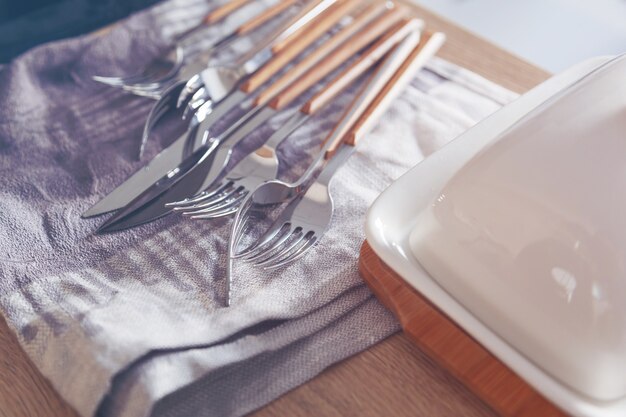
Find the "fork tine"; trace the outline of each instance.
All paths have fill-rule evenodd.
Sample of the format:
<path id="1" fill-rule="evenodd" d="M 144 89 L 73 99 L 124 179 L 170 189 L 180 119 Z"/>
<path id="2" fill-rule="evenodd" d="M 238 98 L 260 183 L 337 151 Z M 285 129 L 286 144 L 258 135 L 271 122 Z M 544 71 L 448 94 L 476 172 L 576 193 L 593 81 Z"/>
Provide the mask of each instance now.
<path id="1" fill-rule="evenodd" d="M 284 248 L 284 243 L 292 237 L 297 235 L 301 232 L 301 228 L 293 228 L 290 222 L 285 232 L 282 236 L 277 234 L 277 238 L 272 241 L 268 242 L 265 247 L 260 247 L 253 256 L 251 256 L 245 259 L 251 262 L 258 266 L 258 262 L 262 262 L 268 259 L 277 253 L 281 252 L 281 247 Z"/>
<path id="2" fill-rule="evenodd" d="M 183 215 L 187 216 L 192 219 L 207 219 L 211 218 L 222 217 L 229 213 L 235 213 L 238 209 L 241 198 L 225 202 L 217 206 L 189 213 L 183 213 Z"/>
<path id="3" fill-rule="evenodd" d="M 209 99 L 208 91 L 205 87 L 201 87 L 194 93 L 191 99 L 188 103 L 184 111 L 183 115 L 183 119 L 185 119 L 191 114 L 192 114 L 200 107 Z"/>
<path id="4" fill-rule="evenodd" d="M 273 240 L 283 228 L 285 226 L 289 226 L 288 229 L 291 228 L 291 216 L 294 210 L 297 206 L 298 199 L 296 198 L 288 204 L 265 232 L 256 241 L 241 252 L 235 255 L 238 258 L 251 259 L 265 250 L 262 248 Z M 255 195 L 266 186 L 271 185 L 271 182 L 267 182 L 256 189 L 245 203 L 251 207 L 257 204 L 255 201 Z"/>
<path id="5" fill-rule="evenodd" d="M 184 62 L 184 51 L 181 47 L 177 47 L 175 51 L 176 54 L 172 68 L 164 75 L 159 75 L 160 71 L 149 67 L 144 69 L 141 73 L 127 76 L 102 76 L 96 75 L 91 77 L 96 81 L 110 86 L 119 87 L 145 84 L 157 82 L 167 77 L 171 77 L 171 73 L 178 73 Z"/>
<path id="6" fill-rule="evenodd" d="M 203 199 L 199 201 L 194 204 L 184 205 L 177 205 L 172 207 L 175 212 L 180 212 L 184 215 L 188 215 L 193 213 L 193 211 L 198 210 L 209 208 L 209 209 L 217 203 L 210 197 L 202 196 Z M 219 198 L 224 194 L 220 193 L 213 196 Z M 224 193 L 229 194 L 233 191 L 227 192 L 225 191 Z M 218 202 L 223 200 L 222 198 Z"/>
<path id="7" fill-rule="evenodd" d="M 300 244 L 300 242 L 306 237 L 301 227 L 296 227 L 291 235 L 291 236 L 295 237 L 289 243 L 286 238 L 282 247 L 278 246 L 274 246 L 271 251 L 274 252 L 268 256 L 254 262 L 255 266 L 264 266 L 273 264 L 276 260 L 280 259 Z M 270 251 L 265 251 L 266 253 Z M 275 250 L 280 249 L 277 251 Z"/>
<path id="8" fill-rule="evenodd" d="M 248 260 L 253 260 L 265 251 L 263 248 L 273 240 L 284 228 L 288 233 L 290 229 L 290 224 L 285 222 L 281 221 L 274 222 L 266 232 L 254 243 L 244 250 L 233 255 L 234 258 L 242 258 Z"/>
<path id="9" fill-rule="evenodd" d="M 211 202 L 209 203 L 186 208 L 179 208 L 178 212 L 182 212 L 181 214 L 185 216 L 190 216 L 196 214 L 207 214 L 219 210 L 232 204 L 233 199 L 226 200 L 222 199 L 216 203 Z"/>
<path id="10" fill-rule="evenodd" d="M 211 100 L 207 100 L 198 108 L 194 115 L 199 117 L 202 121 L 213 109 L 213 103 Z"/>
<path id="11" fill-rule="evenodd" d="M 212 206 L 211 209 L 215 211 L 216 210 L 226 207 L 231 207 L 236 210 L 238 210 L 240 203 L 244 200 L 247 195 L 247 192 L 245 192 L 239 191 L 239 192 L 235 197 L 223 202 L 222 204 Z"/>
<path id="12" fill-rule="evenodd" d="M 209 214 L 203 215 L 199 215 L 188 217 L 193 220 L 212 219 L 224 217 L 229 216 L 236 213 L 238 211 L 238 207 L 234 207 L 232 208 L 227 208 L 221 211 Z"/>
<path id="13" fill-rule="evenodd" d="M 171 76 L 154 81 L 149 82 L 126 85 L 121 86 L 124 90 L 132 93 L 136 95 L 145 96 L 151 96 L 164 94 L 171 86 L 179 84 L 184 81 L 177 79 L 177 75 L 176 73 Z"/>
<path id="14" fill-rule="evenodd" d="M 183 211 L 182 214 L 187 216 L 195 214 L 208 213 L 214 210 L 218 210 L 222 208 L 231 204 L 235 200 L 241 200 L 245 195 L 240 194 L 236 188 L 219 196 L 216 199 L 206 202 L 189 207 L 184 208 L 182 207 L 177 207 L 178 211 Z"/>
<path id="15" fill-rule="evenodd" d="M 150 98 L 153 99 L 157 100 L 161 97 L 163 90 L 159 88 L 149 89 L 138 90 L 130 89 L 123 87 L 121 87 L 124 91 L 129 92 L 137 96 Z"/>
<path id="16" fill-rule="evenodd" d="M 134 82 L 129 82 L 124 84 L 132 87 L 136 87 L 140 88 L 144 86 L 149 86 L 155 84 L 163 85 L 177 76 L 181 69 L 183 65 L 184 61 L 184 53 L 182 48 L 178 47 L 176 51 L 177 54 L 175 63 L 169 71 L 162 75 L 157 76 L 154 72 L 145 76 L 143 80 L 138 80 Z"/>
<path id="17" fill-rule="evenodd" d="M 124 85 L 130 85 L 135 83 L 139 83 L 146 82 L 155 75 L 155 71 L 150 71 L 144 70 L 143 72 L 128 76 L 102 76 L 96 75 L 92 76 L 93 80 L 112 86 L 117 87 L 121 87 Z"/>
<path id="18" fill-rule="evenodd" d="M 248 223 L 248 220 L 252 219 L 252 215 L 249 212 L 252 205 L 252 200 L 249 195 L 243 202 L 240 206 L 236 214 L 233 222 L 231 235 L 230 240 L 230 249 L 229 256 L 232 258 L 236 257 L 236 249 L 239 245 L 241 238 L 243 238 L 245 229 Z"/>
<path id="19" fill-rule="evenodd" d="M 142 96 L 159 94 L 158 93 L 163 90 L 163 83 L 157 83 L 149 82 L 151 83 L 131 84 L 124 84 L 120 87 L 125 91 L 129 92 L 133 94 Z"/>
<path id="20" fill-rule="evenodd" d="M 269 270 L 276 269 L 295 261 L 305 255 L 308 251 L 311 248 L 317 243 L 318 239 L 313 232 L 309 232 L 306 236 L 304 243 L 298 249 L 292 250 L 288 256 L 283 256 L 282 259 L 274 261 L 274 264 L 264 266 L 264 269 Z"/>
<path id="21" fill-rule="evenodd" d="M 180 69 L 180 65 L 177 65 L 170 71 L 166 74 L 162 76 L 155 78 L 151 77 L 143 82 L 131 83 L 122 84 L 122 88 L 135 93 L 139 93 L 147 91 L 152 91 L 156 89 L 164 89 L 164 87 L 171 83 L 171 81 L 175 79 Z"/>
<path id="22" fill-rule="evenodd" d="M 227 184 L 219 185 L 212 190 L 214 191 L 204 191 L 194 196 L 178 201 L 167 203 L 166 204 L 167 207 L 183 207 L 183 209 L 189 208 L 190 204 L 192 206 L 207 199 L 212 198 L 214 195 L 222 193 L 225 190 L 233 183 L 230 182 L 225 183 Z"/>
<path id="23" fill-rule="evenodd" d="M 177 102 L 177 108 L 181 107 L 184 102 L 186 102 L 190 95 L 194 94 L 197 90 L 204 86 L 204 83 L 202 79 L 200 74 L 196 74 L 189 79 L 186 83 L 179 95 Z"/>
<path id="24" fill-rule="evenodd" d="M 125 84 L 140 81 L 146 77 L 143 75 L 136 75 L 127 77 L 105 76 L 101 76 L 95 75 L 91 77 L 93 80 L 106 85 L 114 87 L 120 87 Z"/>

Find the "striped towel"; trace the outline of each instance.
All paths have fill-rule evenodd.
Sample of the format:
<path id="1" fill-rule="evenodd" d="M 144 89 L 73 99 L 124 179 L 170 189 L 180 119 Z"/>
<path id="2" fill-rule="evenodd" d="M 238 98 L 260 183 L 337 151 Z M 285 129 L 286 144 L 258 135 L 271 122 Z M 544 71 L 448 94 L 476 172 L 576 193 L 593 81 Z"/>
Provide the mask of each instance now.
<path id="1" fill-rule="evenodd" d="M 0 309 L 24 349 L 56 389 L 82 416 L 238 416 L 254 410 L 309 379 L 329 365 L 373 345 L 399 329 L 398 324 L 365 287 L 357 272 L 358 249 L 364 237 L 362 224 L 367 207 L 388 184 L 420 160 L 511 99 L 515 95 L 446 61 L 435 59 L 415 79 L 336 177 L 333 186 L 336 208 L 331 227 L 319 245 L 302 260 L 278 272 L 264 273 L 236 263 L 232 307 L 223 309 L 225 254 L 230 220 L 193 223 L 174 216 L 128 231 L 103 236 L 92 233 L 104 219 L 81 219 L 79 215 L 145 163 L 136 161 L 141 131 L 152 102 L 90 81 L 92 75 L 135 73 L 178 33 L 196 23 L 212 6 L 204 0 L 169 0 L 122 22 L 104 35 L 95 34 L 36 47 L 0 70 Z M 300 173 L 355 92 L 351 89 L 295 133 L 278 151 L 285 162 L 281 176 L 289 179 Z M 263 2 L 255 2 L 211 30 L 211 37 L 226 33 Z M 154 156 L 173 136 L 166 125 L 149 143 L 146 158 Z M 273 132 L 289 114 L 278 116 L 252 134 L 250 147 Z"/>

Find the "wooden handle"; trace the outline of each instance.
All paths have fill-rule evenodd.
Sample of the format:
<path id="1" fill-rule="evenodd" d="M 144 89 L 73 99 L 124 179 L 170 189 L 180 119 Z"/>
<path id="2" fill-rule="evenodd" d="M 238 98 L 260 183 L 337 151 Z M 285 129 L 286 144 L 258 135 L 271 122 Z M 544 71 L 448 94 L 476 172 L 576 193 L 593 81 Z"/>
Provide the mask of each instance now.
<path id="1" fill-rule="evenodd" d="M 376 98 L 419 43 L 421 37 L 419 33 L 411 33 L 402 40 L 392 51 L 388 52 L 387 56 L 379 65 L 369 80 L 364 85 L 351 104 L 344 113 L 340 121 L 330 133 L 323 143 L 322 147 L 325 159 L 332 157 L 340 145 L 345 142 L 348 133 L 365 113 Z"/>
<path id="2" fill-rule="evenodd" d="M 384 12 L 391 11 L 394 6 L 393 3 L 376 1 L 359 13 L 349 25 L 345 27 L 339 32 L 326 42 L 308 55 L 259 94 L 255 100 L 255 106 L 261 106 L 266 104 L 277 94 L 283 90 L 298 78 L 312 68 L 327 55 L 362 29 L 374 19 Z"/>
<path id="3" fill-rule="evenodd" d="M 351 42 L 347 42 L 339 48 L 334 51 L 321 62 L 313 68 L 308 71 L 296 81 L 273 98 L 268 105 L 277 110 L 281 110 L 287 106 L 305 91 L 313 86 L 356 54 L 366 46 L 382 35 L 391 27 L 407 24 L 404 22 L 398 22 L 401 17 L 398 12 L 395 10 L 390 13 L 386 14 L 370 24 L 355 36 Z"/>
<path id="4" fill-rule="evenodd" d="M 213 10 L 206 15 L 204 19 L 204 23 L 208 24 L 212 24 L 217 22 L 221 20 L 236 10 L 242 7 L 246 4 L 252 0 L 231 0 L 223 5 Z"/>
<path id="5" fill-rule="evenodd" d="M 422 22 L 416 19 L 400 21 L 386 34 L 374 44 L 355 62 L 332 81 L 321 91 L 312 97 L 303 107 L 301 111 L 308 114 L 314 113 L 327 104 L 341 91 L 363 74 L 393 48 L 397 44 L 413 32 L 418 33 L 422 26 Z"/>
<path id="6" fill-rule="evenodd" d="M 441 47 L 445 41 L 445 35 L 440 32 L 424 34 L 420 42 L 413 50 L 401 66 L 387 83 L 348 133 L 344 142 L 349 145 L 355 146 L 360 139 L 371 130 L 372 126 L 375 124 L 382 114 L 386 112 L 393 100 L 403 91 L 414 76 L 425 64 L 428 60 L 434 56 Z"/>
<path id="7" fill-rule="evenodd" d="M 305 50 L 314 42 L 336 24 L 348 13 L 359 4 L 361 0 L 346 0 L 336 4 L 324 13 L 320 18 L 305 26 L 307 29 L 304 33 L 290 41 L 290 43 L 284 49 L 257 71 L 242 84 L 241 90 L 246 93 L 250 93 L 258 88 L 266 82 Z"/>
<path id="8" fill-rule="evenodd" d="M 247 34 L 258 28 L 266 23 L 290 7 L 297 3 L 297 0 L 281 0 L 280 2 L 244 23 L 236 30 L 237 35 L 242 36 Z"/>
<path id="9" fill-rule="evenodd" d="M 303 27 L 307 27 L 307 25 L 330 7 L 340 0 L 305 0 L 305 4 L 297 15 L 292 18 L 283 28 L 283 31 L 274 39 L 270 45 L 271 50 L 273 54 L 279 53 L 283 49 L 288 46 L 301 31 Z"/>
<path id="10" fill-rule="evenodd" d="M 349 0 L 333 0 L 325 9 L 312 19 L 294 31 L 273 43 L 272 48 L 272 53 L 277 54 L 286 49 L 296 40 L 310 31 L 315 30 L 315 26 L 325 19 L 332 19 L 333 12 L 344 3 Z M 312 1 L 314 7 L 311 7 L 311 10 L 325 2 L 323 1 Z M 344 16 L 341 15 L 336 21 L 337 21 Z"/>

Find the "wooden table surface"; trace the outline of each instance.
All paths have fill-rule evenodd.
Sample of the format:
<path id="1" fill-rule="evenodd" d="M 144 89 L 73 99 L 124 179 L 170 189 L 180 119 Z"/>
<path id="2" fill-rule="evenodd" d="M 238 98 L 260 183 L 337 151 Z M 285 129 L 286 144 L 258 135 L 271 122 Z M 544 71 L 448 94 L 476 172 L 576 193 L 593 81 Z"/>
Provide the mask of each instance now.
<path id="1" fill-rule="evenodd" d="M 287 416 L 293 417 L 374 416 L 412 417 L 417 416 L 457 417 L 462 416 L 494 416 L 492 411 L 443 369 L 436 365 L 402 334 L 397 334 L 361 353 L 331 367 L 309 382 L 295 389 L 254 413 L 254 417 Z M 0 417 L 77 417 L 77 413 L 61 399 L 28 359 L 4 321 L 0 317 Z M 429 29 L 444 31 L 449 38 L 439 56 L 465 67 L 516 92 L 524 92 L 548 77 L 546 72 L 533 66 L 423 9 L 415 7 L 417 14 L 424 19 Z"/>

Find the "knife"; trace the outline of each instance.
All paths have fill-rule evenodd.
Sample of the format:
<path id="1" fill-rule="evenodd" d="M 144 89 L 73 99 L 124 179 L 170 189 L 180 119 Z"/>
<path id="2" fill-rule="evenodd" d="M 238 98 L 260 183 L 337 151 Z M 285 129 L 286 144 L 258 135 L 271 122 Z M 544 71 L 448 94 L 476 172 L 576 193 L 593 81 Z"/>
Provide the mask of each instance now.
<path id="1" fill-rule="evenodd" d="M 210 140 L 183 163 L 185 170 L 190 164 L 194 167 L 185 172 L 170 186 L 171 177 L 161 179 L 100 227 L 97 232 L 109 232 L 122 230 L 155 220 L 171 212 L 172 208 L 165 205 L 189 197 L 205 189 L 215 181 L 228 161 L 233 144 L 241 140 L 259 126 L 289 105 L 295 99 L 343 63 L 344 59 L 340 49 L 328 57 L 324 64 L 312 69 L 286 90 L 273 99 L 271 103 L 258 110 L 252 118 L 226 139 L 227 146 L 215 152 L 218 140 Z M 364 72 L 409 34 L 419 32 L 422 23 L 416 19 L 401 21 L 394 25 L 393 29 L 371 47 L 368 52 L 343 73 L 347 80 L 353 80 Z M 342 83 L 332 83 L 338 87 Z M 167 184 L 167 190 L 162 184 Z"/>
<path id="2" fill-rule="evenodd" d="M 261 84 L 272 76 L 268 63 L 258 71 L 264 74 L 255 74 L 249 79 L 243 85 L 205 116 L 200 125 L 182 135 L 167 148 L 162 151 L 143 168 L 136 172 L 123 183 L 81 215 L 85 218 L 95 216 L 119 209 L 128 204 L 150 186 L 162 177 L 175 170 L 192 151 L 203 146 L 206 139 L 206 133 L 216 121 L 242 101 L 248 97 L 248 92 L 254 91 L 257 85 Z M 265 104 L 281 91 L 313 67 L 329 53 L 346 42 L 352 36 L 367 25 L 368 33 L 362 40 L 370 42 L 375 39 L 374 35 L 387 29 L 400 19 L 400 13 L 389 4 L 385 5 L 384 10 L 377 7 L 382 4 L 378 2 L 376 7 L 368 9 L 356 17 L 353 22 L 322 45 L 288 71 L 258 96 L 248 111 L 236 125 L 240 125 L 252 116 L 255 108 Z M 364 41 L 358 44 L 365 46 Z M 377 23 L 371 23 L 375 18 Z M 384 11 L 383 15 L 379 16 Z"/>

